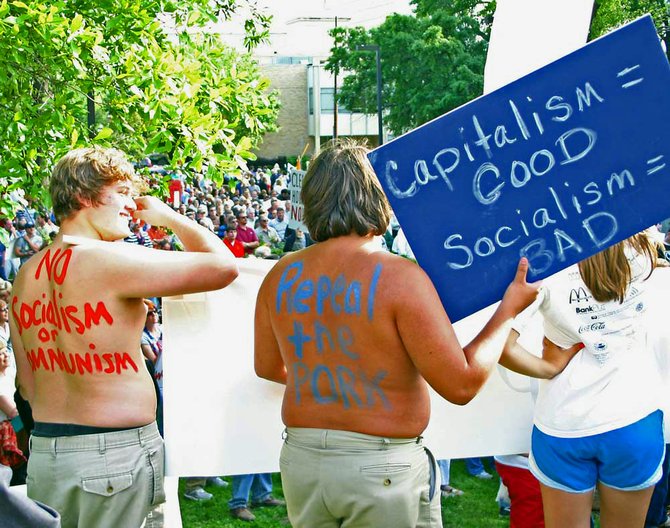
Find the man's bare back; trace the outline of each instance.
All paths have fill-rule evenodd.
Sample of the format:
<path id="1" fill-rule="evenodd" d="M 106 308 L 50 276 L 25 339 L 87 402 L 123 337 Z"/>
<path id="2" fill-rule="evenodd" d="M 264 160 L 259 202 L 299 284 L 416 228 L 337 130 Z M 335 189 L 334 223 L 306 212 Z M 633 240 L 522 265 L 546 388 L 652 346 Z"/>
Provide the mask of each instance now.
<path id="1" fill-rule="evenodd" d="M 69 423 L 105 427 L 129 427 L 145 425 L 154 419 L 156 406 L 154 387 L 141 355 L 139 345 L 146 310 L 141 299 L 119 299 L 112 284 L 107 284 L 100 261 L 105 252 L 101 246 L 112 242 L 98 242 L 81 246 L 68 244 L 59 241 L 30 259 L 22 269 L 16 284 L 17 295 L 12 300 L 11 309 L 34 380 L 34 390 L 31 401 L 34 417 L 38 422 Z"/>
<path id="2" fill-rule="evenodd" d="M 318 244 L 281 260 L 268 276 L 257 306 L 259 321 L 271 320 L 283 362 L 286 366 L 286 390 L 283 403 L 283 421 L 288 426 L 346 430 L 382 436 L 410 437 L 419 435 L 426 427 L 430 412 L 427 386 L 408 355 L 397 328 L 397 311 L 413 294 L 410 285 L 414 274 L 419 272 L 416 264 L 384 252 L 373 239 L 355 236 L 342 237 Z M 269 346 L 263 335 L 257 335 L 257 348 Z M 261 359 L 256 368 L 263 369 L 265 361 Z"/>
<path id="3" fill-rule="evenodd" d="M 303 219 L 317 244 L 281 260 L 265 279 L 257 298 L 255 328 L 255 369 L 258 376 L 286 385 L 282 414 L 287 431 L 280 462 L 290 522 L 297 528 L 308 528 L 326 523 L 356 526 L 441 526 L 439 495 L 430 476 L 435 470 L 419 439 L 429 420 L 430 406 L 427 384 L 452 403 L 466 404 L 478 393 L 498 360 L 513 317 L 535 298 L 538 286 L 526 284 L 527 261 L 521 260 L 516 276 L 495 314 L 470 345 L 461 347 L 432 283 L 417 264 L 384 252 L 374 238 L 385 233 L 392 213 L 363 147 L 346 143 L 333 143 L 312 160 L 302 183 Z"/>
<path id="4" fill-rule="evenodd" d="M 155 197 L 135 197 L 136 177 L 132 166 L 120 151 L 96 147 L 73 150 L 62 158 L 53 171 L 50 186 L 53 209 L 62 226 L 53 244 L 27 260 L 15 279 L 10 321 L 19 389 L 32 406 L 35 421 L 27 495 L 60 511 L 62 526 L 142 526 L 153 509 L 163 502 L 163 443 L 155 420 L 156 400 L 153 384 L 140 353 L 141 332 L 147 315 L 143 299 L 223 288 L 237 276 L 237 267 L 230 252 L 213 233 L 182 216 Z M 186 252 L 160 251 L 119 241 L 130 235 L 130 218 L 173 230 L 183 244 Z M 104 497 L 97 491 L 106 489 Z"/>

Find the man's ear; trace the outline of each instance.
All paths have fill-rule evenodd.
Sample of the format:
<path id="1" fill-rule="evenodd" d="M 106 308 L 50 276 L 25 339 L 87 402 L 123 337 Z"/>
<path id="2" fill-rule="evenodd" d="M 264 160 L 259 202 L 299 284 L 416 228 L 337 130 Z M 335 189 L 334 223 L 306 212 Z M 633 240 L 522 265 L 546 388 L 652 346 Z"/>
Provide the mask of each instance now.
<path id="1" fill-rule="evenodd" d="M 88 208 L 93 206 L 93 204 L 90 198 L 83 196 L 79 193 L 77 193 L 75 197 L 77 201 L 80 206 L 80 208 Z"/>

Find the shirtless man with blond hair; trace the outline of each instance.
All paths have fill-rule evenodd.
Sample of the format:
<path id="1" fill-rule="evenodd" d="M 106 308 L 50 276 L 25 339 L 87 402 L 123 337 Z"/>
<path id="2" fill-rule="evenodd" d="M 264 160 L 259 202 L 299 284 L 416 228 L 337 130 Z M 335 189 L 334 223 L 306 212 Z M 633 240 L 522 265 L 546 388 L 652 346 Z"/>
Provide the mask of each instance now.
<path id="1" fill-rule="evenodd" d="M 440 496 L 434 461 L 422 445 L 421 436 L 430 418 L 429 385 L 450 402 L 463 406 L 477 394 L 498 361 L 513 318 L 536 298 L 538 286 L 526 283 L 527 260 L 521 261 L 515 278 L 488 324 L 472 342 L 462 349 L 431 281 L 417 264 L 382 250 L 373 237 L 385 233 L 391 210 L 366 156 L 366 148 L 340 143 L 326 149 L 312 161 L 303 182 L 304 220 L 316 245 L 282 258 L 266 277 L 257 298 L 255 332 L 255 366 L 258 376 L 286 385 L 281 416 L 288 429 L 279 462 L 290 521 L 295 528 L 376 527 L 441 527 Z"/>
<path id="2" fill-rule="evenodd" d="M 53 207 L 62 228 L 52 245 L 38 253 L 23 266 L 14 283 L 11 328 L 21 393 L 30 401 L 36 423 L 31 440 L 32 451 L 28 469 L 28 496 L 55 508 L 62 515 L 62 527 L 137 527 L 151 524 L 150 510 L 163 501 L 163 443 L 155 424 L 156 398 L 152 380 L 144 365 L 139 343 L 147 312 L 142 298 L 183 294 L 223 288 L 237 277 L 237 267 L 229 251 L 212 232 L 179 214 L 155 197 L 135 197 L 138 181 L 131 164 L 120 151 L 95 147 L 75 150 L 63 157 L 54 169 L 50 185 Z M 186 252 L 163 252 L 118 241 L 130 234 L 128 224 L 131 219 L 170 228 L 184 244 Z"/>

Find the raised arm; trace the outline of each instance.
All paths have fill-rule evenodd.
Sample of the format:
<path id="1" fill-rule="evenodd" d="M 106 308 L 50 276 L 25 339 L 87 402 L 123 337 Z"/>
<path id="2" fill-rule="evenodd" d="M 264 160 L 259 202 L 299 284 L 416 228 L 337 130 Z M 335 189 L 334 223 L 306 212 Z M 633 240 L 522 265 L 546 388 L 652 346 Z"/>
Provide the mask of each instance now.
<path id="1" fill-rule="evenodd" d="M 519 333 L 515 330 L 511 330 L 499 362 L 503 366 L 515 372 L 540 379 L 550 379 L 562 372 L 573 357 L 585 346 L 581 342 L 567 349 L 562 349 L 545 337 L 543 341 L 543 353 L 541 358 L 529 352 L 518 343 Z"/>
<path id="2" fill-rule="evenodd" d="M 141 197 L 136 200 L 138 208 L 133 214 L 136 219 L 172 229 L 182 242 L 186 251 L 159 251 L 132 244 L 112 243 L 91 246 L 84 250 L 93 252 L 97 267 L 91 271 L 90 280 L 103 284 L 112 284 L 121 298 L 144 298 L 192 293 L 220 289 L 232 282 L 238 276 L 238 269 L 233 256 L 223 243 L 208 229 L 179 214 L 158 199 L 151 197 Z"/>
<path id="3" fill-rule="evenodd" d="M 499 358 L 511 326 L 512 319 L 535 299 L 540 283 L 529 284 L 525 281 L 529 262 L 523 258 L 519 264 L 515 278 L 508 288 L 502 301 L 491 318 L 477 336 L 466 347 L 461 347 L 450 321 L 431 282 L 419 268 L 407 282 L 415 286 L 400 299 L 397 315 L 397 326 L 402 340 L 414 364 L 425 379 L 440 395 L 455 404 L 463 405 L 469 402 L 481 389 Z"/>

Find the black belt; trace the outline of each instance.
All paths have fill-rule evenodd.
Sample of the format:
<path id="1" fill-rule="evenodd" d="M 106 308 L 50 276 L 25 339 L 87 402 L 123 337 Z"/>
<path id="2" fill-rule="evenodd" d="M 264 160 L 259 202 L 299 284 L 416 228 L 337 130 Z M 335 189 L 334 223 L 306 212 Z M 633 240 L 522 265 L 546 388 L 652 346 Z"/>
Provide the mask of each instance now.
<path id="1" fill-rule="evenodd" d="M 118 428 L 100 427 L 74 424 L 48 423 L 44 422 L 36 422 L 32 434 L 33 436 L 51 438 L 67 436 L 75 436 L 116 432 L 139 428 L 137 426 L 131 427 L 122 427 Z"/>

